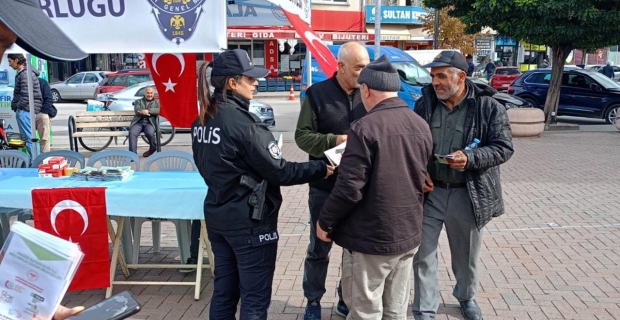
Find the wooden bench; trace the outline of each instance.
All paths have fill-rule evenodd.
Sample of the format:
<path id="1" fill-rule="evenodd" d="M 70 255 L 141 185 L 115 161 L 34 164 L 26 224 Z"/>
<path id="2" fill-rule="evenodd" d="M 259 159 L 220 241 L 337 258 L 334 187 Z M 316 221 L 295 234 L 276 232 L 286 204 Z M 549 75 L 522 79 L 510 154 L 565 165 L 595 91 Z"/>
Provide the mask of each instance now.
<path id="1" fill-rule="evenodd" d="M 91 137 L 101 137 L 105 138 L 122 137 L 127 137 L 129 133 L 128 129 L 135 114 L 134 111 L 82 111 L 70 116 L 68 120 L 68 125 L 70 149 L 77 152 L 78 150 L 78 138 Z M 161 151 L 161 146 L 159 124 L 159 117 L 155 117 L 157 153 Z M 83 129 L 92 129 L 90 128 L 101 129 L 108 129 L 99 131 L 83 131 Z"/>

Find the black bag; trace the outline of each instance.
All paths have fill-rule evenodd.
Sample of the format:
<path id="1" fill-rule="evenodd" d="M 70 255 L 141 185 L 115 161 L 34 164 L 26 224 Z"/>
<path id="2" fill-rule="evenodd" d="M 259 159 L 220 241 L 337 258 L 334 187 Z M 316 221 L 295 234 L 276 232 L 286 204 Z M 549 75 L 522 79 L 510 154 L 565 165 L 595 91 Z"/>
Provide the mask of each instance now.
<path id="1" fill-rule="evenodd" d="M 49 117 L 52 118 L 56 117 L 57 113 L 57 108 L 52 104 L 48 114 Z"/>

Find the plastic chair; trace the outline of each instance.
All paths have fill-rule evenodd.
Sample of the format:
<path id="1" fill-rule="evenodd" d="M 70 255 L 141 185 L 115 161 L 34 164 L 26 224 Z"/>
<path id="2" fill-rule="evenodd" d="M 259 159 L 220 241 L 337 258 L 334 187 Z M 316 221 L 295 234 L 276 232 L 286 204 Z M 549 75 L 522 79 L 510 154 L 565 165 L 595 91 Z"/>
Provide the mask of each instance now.
<path id="1" fill-rule="evenodd" d="M 30 159 L 28 155 L 20 151 L 12 150 L 2 150 L 0 153 L 0 168 L 29 168 Z M 0 242 L 0 246 L 3 245 L 10 231 L 10 218 L 17 215 L 23 211 L 22 209 L 8 208 L 4 207 L 0 207 L 0 225 L 1 231 Z"/>
<path id="2" fill-rule="evenodd" d="M 140 161 L 138 155 L 132 152 L 125 150 L 106 150 L 95 153 L 88 160 L 87 167 L 94 167 L 98 162 L 103 166 L 117 167 L 122 166 L 130 166 L 133 161 L 136 171 L 140 170 Z"/>
<path id="3" fill-rule="evenodd" d="M 182 263 L 186 262 L 190 255 L 189 248 L 190 244 L 191 220 L 173 219 L 164 219 L 150 220 L 147 218 L 140 218 L 136 217 L 133 226 L 133 250 L 132 264 L 137 264 L 139 256 L 142 224 L 148 221 L 152 222 L 153 249 L 156 254 L 160 251 L 161 227 L 161 221 L 170 221 L 175 225 Z M 184 171 L 189 170 L 193 171 L 197 170 L 192 154 L 180 151 L 164 151 L 150 156 L 146 160 L 143 167 L 143 171 L 157 171 L 157 167 L 161 171 Z M 206 248 L 210 251 L 212 249 Z"/>
<path id="4" fill-rule="evenodd" d="M 27 154 L 20 151 L 12 150 L 2 150 L 0 153 L 0 168 L 29 168 L 30 158 Z"/>
<path id="5" fill-rule="evenodd" d="M 102 166 L 118 167 L 119 166 L 129 166 L 133 163 L 137 172 L 140 167 L 140 161 L 137 154 L 126 150 L 105 150 L 96 153 L 88 159 L 86 167 L 94 167 L 98 162 Z M 123 234 L 121 238 L 123 255 L 126 261 L 129 261 L 133 255 L 132 251 L 133 247 L 131 229 L 133 217 L 129 219 L 126 219 L 128 223 L 124 223 Z M 114 220 L 118 223 L 119 216 L 109 216 L 110 220 Z"/>
<path id="6" fill-rule="evenodd" d="M 83 155 L 77 152 L 69 150 L 56 150 L 45 153 L 41 154 L 32 161 L 31 167 L 36 167 L 43 162 L 46 158 L 54 156 L 60 156 L 65 157 L 70 166 L 71 167 L 75 167 L 79 162 L 80 168 L 85 168 L 85 159 Z"/>

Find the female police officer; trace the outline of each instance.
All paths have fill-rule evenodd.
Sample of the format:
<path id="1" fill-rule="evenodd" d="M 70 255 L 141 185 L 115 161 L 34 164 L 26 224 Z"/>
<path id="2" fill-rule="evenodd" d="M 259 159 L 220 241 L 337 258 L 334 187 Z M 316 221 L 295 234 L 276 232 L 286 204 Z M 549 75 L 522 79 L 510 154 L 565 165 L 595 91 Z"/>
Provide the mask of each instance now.
<path id="1" fill-rule="evenodd" d="M 269 130 L 258 118 L 248 111 L 250 101 L 257 86 L 256 78 L 265 77 L 269 70 L 253 67 L 246 51 L 237 49 L 221 53 L 214 61 L 210 81 L 215 90 L 211 97 L 206 76 L 207 66 L 204 62 L 199 71 L 199 84 L 200 115 L 192 126 L 192 146 L 195 163 L 209 188 L 204 204 L 205 220 L 214 255 L 215 271 L 214 291 L 210 308 L 210 319 L 225 320 L 234 319 L 238 302 L 241 297 L 240 319 L 267 319 L 267 310 L 270 304 L 272 283 L 276 260 L 278 235 L 277 228 L 278 211 L 283 201 L 279 186 L 306 183 L 324 178 L 332 174 L 333 170 L 322 161 L 314 161 L 306 163 L 293 163 L 283 160 L 278 144 Z"/>

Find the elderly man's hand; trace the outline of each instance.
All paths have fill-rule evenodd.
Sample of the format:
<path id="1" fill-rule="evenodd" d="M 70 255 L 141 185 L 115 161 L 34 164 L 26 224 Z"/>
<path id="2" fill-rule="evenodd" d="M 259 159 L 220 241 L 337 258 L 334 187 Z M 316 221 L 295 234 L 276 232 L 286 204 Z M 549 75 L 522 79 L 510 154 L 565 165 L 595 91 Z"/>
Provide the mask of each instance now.
<path id="1" fill-rule="evenodd" d="M 463 152 L 459 150 L 451 154 L 455 157 L 452 159 L 447 158 L 447 161 L 452 169 L 457 170 L 464 170 L 468 160 L 467 156 Z"/>
<path id="2" fill-rule="evenodd" d="M 317 237 L 318 238 L 322 241 L 327 242 L 331 242 L 331 240 L 329 237 L 329 236 L 328 232 L 323 230 L 317 221 L 316 227 L 316 231 Z"/>
<path id="3" fill-rule="evenodd" d="M 81 306 L 72 308 L 68 308 L 61 305 L 56 309 L 54 316 L 53 315 L 53 320 L 63 320 L 80 312 L 84 310 L 85 308 Z M 34 318 L 34 320 L 40 320 L 40 318 Z"/>
<path id="4" fill-rule="evenodd" d="M 149 115 L 149 110 L 145 109 L 143 110 L 142 110 L 139 112 L 143 115 Z"/>

